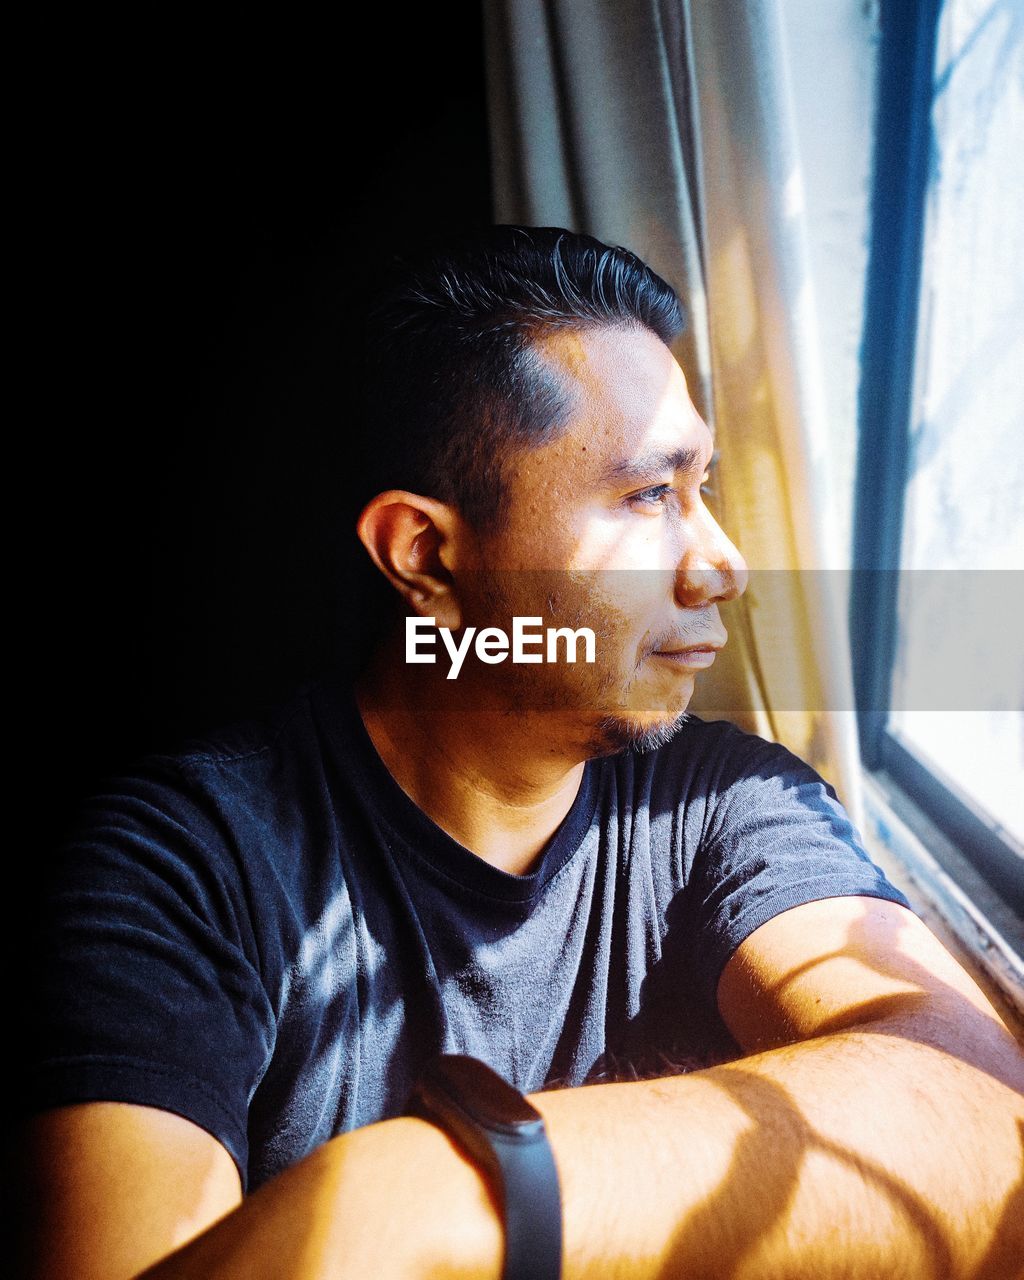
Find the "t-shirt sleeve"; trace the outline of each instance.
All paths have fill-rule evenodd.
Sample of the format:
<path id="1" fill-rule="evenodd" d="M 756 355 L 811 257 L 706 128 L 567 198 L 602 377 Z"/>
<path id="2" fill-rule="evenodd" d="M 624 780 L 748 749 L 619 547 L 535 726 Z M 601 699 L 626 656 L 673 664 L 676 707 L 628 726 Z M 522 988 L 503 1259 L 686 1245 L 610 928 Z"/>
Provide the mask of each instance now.
<path id="1" fill-rule="evenodd" d="M 132 775 L 109 783 L 86 804 L 71 836 L 55 856 L 37 898 L 28 976 L 28 1046 L 23 1097 L 29 1111 L 84 1101 L 119 1101 L 165 1109 L 187 1118 L 216 1137 L 233 1157 L 247 1186 L 247 1107 L 272 1051 L 274 1020 L 260 971 L 245 888 L 218 807 L 179 761 L 152 759 Z"/>
<path id="2" fill-rule="evenodd" d="M 847 894 L 885 899 L 909 908 L 909 902 L 872 861 L 834 788 L 809 765 L 782 746 L 736 730 L 735 737 L 725 743 L 724 764 L 709 797 L 705 829 L 690 872 L 686 896 L 693 928 L 693 961 L 704 1001 L 717 1012 L 717 983 L 728 960 L 745 938 L 767 921 L 794 906 Z"/>

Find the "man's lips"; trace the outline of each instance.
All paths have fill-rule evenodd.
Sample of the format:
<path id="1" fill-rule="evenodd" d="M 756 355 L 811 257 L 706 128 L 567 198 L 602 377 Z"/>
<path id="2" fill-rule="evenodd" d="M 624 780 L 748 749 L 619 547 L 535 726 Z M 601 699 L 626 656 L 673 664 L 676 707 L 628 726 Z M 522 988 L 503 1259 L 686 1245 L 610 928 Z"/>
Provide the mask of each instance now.
<path id="1" fill-rule="evenodd" d="M 724 640 L 704 643 L 676 649 L 657 651 L 652 655 L 668 660 L 679 666 L 685 667 L 700 668 L 710 666 L 714 661 L 718 651 L 724 646 Z"/>

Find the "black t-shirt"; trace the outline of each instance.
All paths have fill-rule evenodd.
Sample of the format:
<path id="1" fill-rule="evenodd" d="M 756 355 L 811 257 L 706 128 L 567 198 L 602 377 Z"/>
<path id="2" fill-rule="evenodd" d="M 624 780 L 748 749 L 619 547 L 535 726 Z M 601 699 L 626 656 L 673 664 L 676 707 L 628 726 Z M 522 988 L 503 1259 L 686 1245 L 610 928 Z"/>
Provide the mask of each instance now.
<path id="1" fill-rule="evenodd" d="M 310 685 L 267 719 L 231 728 L 174 755 L 153 756 L 97 793 L 55 862 L 28 979 L 36 1021 L 28 1052 L 29 1108 L 91 1100 L 117 1100 L 163 1108 L 189 1118 L 224 1143 L 250 1191 L 337 1133 L 400 1113 L 420 1066 L 437 1051 L 466 1052 L 482 1058 L 525 1092 L 599 1079 L 660 1074 L 730 1058 L 739 1052 L 716 1011 L 716 982 L 730 954 L 759 924 L 799 903 L 853 893 L 908 903 L 872 864 L 833 789 L 791 752 L 724 722 L 689 721 L 667 746 L 587 762 L 578 796 L 530 875 L 512 875 L 492 867 L 439 828 L 400 788 L 374 749 L 349 688 L 330 679 Z"/>

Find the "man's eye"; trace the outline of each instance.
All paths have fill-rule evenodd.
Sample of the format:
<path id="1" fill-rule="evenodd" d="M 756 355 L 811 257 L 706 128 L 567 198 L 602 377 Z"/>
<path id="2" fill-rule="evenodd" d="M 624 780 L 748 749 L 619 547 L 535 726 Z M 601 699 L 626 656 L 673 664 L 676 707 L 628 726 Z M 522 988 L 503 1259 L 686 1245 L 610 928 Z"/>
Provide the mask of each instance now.
<path id="1" fill-rule="evenodd" d="M 655 507 L 664 505 L 667 498 L 675 492 L 671 485 L 663 484 L 650 487 L 629 496 L 627 503 L 650 507 Z M 702 497 L 715 497 L 715 487 L 710 483 L 711 477 L 706 472 L 699 489 Z"/>
<path id="2" fill-rule="evenodd" d="M 627 501 L 650 507 L 662 505 L 664 501 L 673 491 L 670 485 L 657 485 L 630 495 Z"/>

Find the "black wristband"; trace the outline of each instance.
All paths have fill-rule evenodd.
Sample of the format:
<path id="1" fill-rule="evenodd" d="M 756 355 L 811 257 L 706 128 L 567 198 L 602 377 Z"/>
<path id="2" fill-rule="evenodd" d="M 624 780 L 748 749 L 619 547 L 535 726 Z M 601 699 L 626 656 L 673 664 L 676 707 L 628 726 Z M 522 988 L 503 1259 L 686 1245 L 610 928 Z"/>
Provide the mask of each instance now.
<path id="1" fill-rule="evenodd" d="M 561 1199 L 557 1171 L 541 1116 L 516 1089 L 484 1063 L 470 1056 L 447 1054 L 436 1058 L 418 1078 L 404 1112 L 428 1120 L 450 1134 L 487 1174 L 503 1208 L 505 1231 L 505 1256 L 502 1280 L 560 1280 L 562 1241 Z"/>

